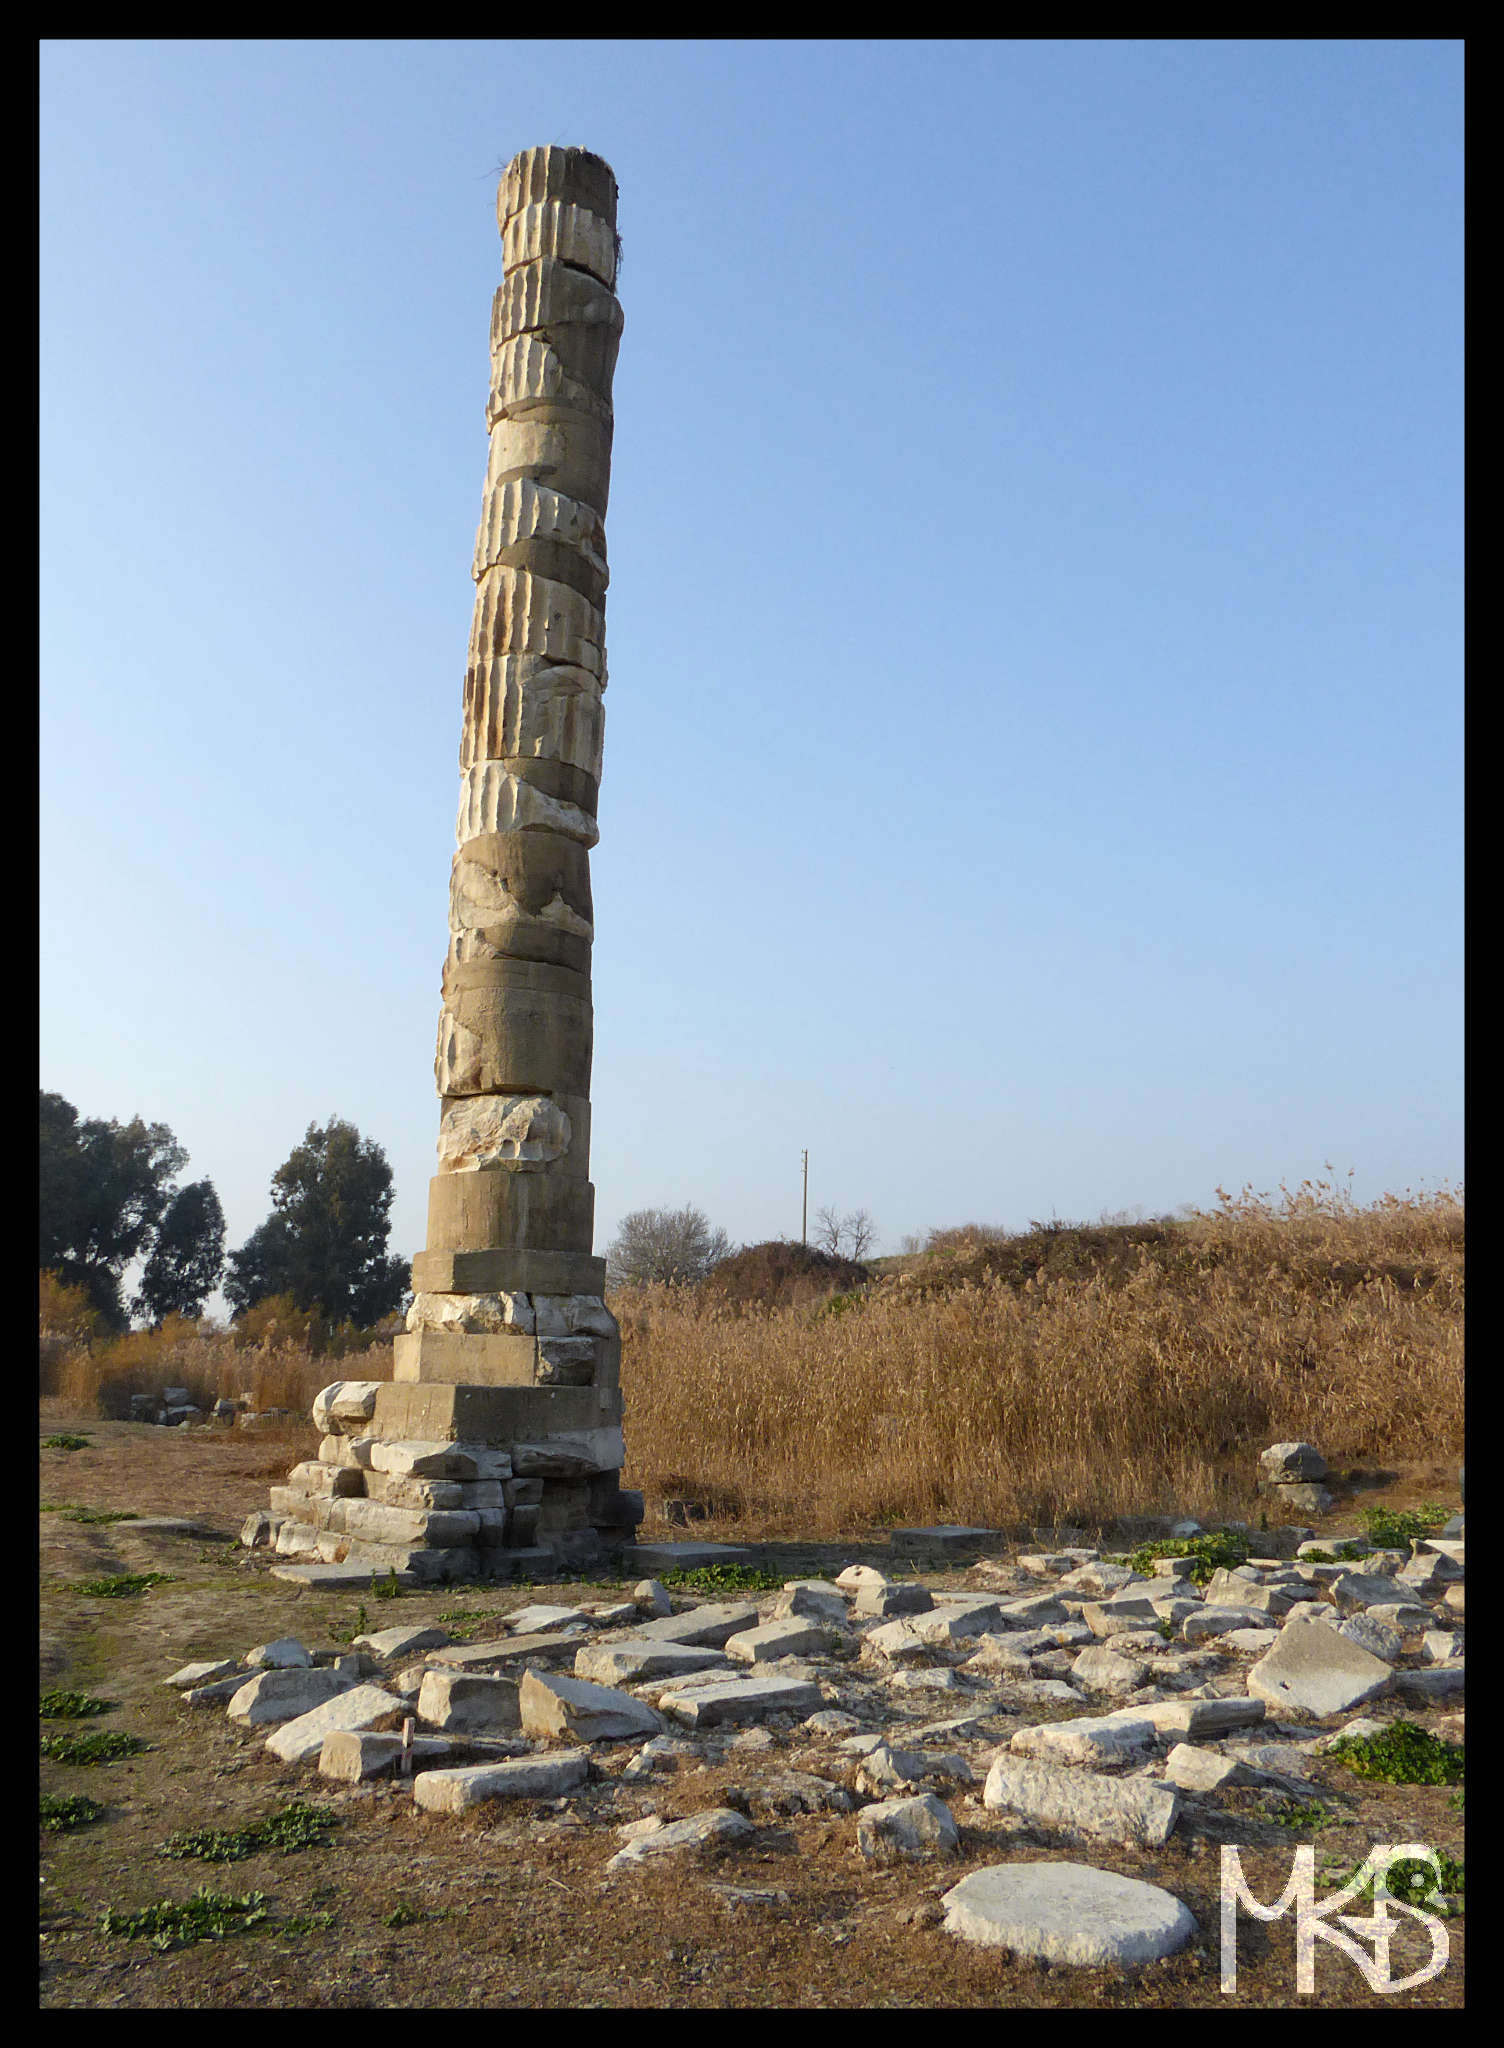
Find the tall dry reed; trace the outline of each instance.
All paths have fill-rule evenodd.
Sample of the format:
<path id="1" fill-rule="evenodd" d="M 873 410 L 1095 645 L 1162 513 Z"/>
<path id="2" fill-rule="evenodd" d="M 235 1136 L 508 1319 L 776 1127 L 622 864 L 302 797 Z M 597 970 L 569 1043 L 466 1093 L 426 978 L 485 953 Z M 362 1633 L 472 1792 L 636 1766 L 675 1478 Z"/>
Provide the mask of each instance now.
<path id="1" fill-rule="evenodd" d="M 1361 1210 L 1333 1183 L 1306 1183 L 1277 1201 L 1245 1192 L 1136 1246 L 1111 1274 L 1013 1281 L 984 1277 L 936 1288 L 934 1262 L 824 1310 L 726 1314 L 683 1290 L 648 1289 L 614 1302 L 621 1321 L 630 1482 L 654 1496 L 692 1492 L 747 1533 L 837 1535 L 887 1523 L 965 1522 L 987 1526 L 1096 1525 L 1125 1516 L 1180 1512 L 1206 1517 L 1249 1511 L 1257 1451 L 1278 1438 L 1312 1439 L 1333 1462 L 1456 1457 L 1462 1433 L 1463 1208 L 1460 1191 L 1386 1198 Z"/>

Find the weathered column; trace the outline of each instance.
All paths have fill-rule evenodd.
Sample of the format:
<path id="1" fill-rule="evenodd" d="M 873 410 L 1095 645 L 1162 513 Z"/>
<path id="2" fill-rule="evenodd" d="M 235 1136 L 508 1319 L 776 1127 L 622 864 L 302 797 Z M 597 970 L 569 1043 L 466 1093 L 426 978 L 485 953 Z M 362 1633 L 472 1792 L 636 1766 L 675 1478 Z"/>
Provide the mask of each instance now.
<path id="1" fill-rule="evenodd" d="M 320 1395 L 313 1414 L 326 1434 L 317 1463 L 299 1466 L 243 1538 L 330 1566 L 389 1566 L 421 1579 L 498 1575 L 588 1559 L 633 1538 L 642 1496 L 623 1492 L 618 1328 L 603 1301 L 604 1261 L 592 1256 L 593 1189 L 589 1180 L 592 908 L 588 853 L 595 842 L 605 683 L 606 512 L 612 432 L 611 385 L 623 319 L 616 296 L 616 180 L 607 164 L 582 149 L 525 150 L 505 169 L 498 196 L 504 278 L 492 304 L 488 469 L 473 568 L 477 589 L 463 699 L 460 794 L 436 1063 L 440 1127 L 425 1250 L 414 1260 L 414 1299 L 389 1382 L 340 1382 Z"/>
<path id="2" fill-rule="evenodd" d="M 425 1252 L 416 1259 L 408 1334 L 398 1340 L 392 1401 L 382 1401 L 378 1425 L 432 1412 L 432 1401 L 401 1409 L 397 1387 L 499 1390 L 468 1408 L 490 1441 L 536 1443 L 542 1486 L 536 1530 L 542 1539 L 629 1527 L 633 1501 L 616 1493 L 621 1456 L 617 1326 L 603 1303 L 604 1261 L 592 1257 L 593 1189 L 589 1180 L 592 908 L 588 854 L 596 841 L 605 680 L 606 514 L 612 434 L 611 385 L 623 319 L 614 291 L 617 261 L 616 180 L 603 160 L 579 149 L 525 150 L 506 169 L 497 198 L 505 272 L 492 311 L 489 463 L 472 573 L 477 587 L 464 691 L 460 792 L 436 1066 L 442 1108 Z"/>

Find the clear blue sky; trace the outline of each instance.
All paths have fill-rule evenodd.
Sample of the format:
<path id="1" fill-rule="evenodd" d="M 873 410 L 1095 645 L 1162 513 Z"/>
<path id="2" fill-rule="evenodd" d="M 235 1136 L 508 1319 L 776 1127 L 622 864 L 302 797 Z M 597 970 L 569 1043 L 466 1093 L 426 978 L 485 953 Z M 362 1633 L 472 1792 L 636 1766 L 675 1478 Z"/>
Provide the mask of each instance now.
<path id="1" fill-rule="evenodd" d="M 497 170 L 519 147 L 565 141 L 605 155 L 619 178 L 624 316 L 611 499 L 608 714 L 595 899 L 597 1248 L 631 1208 L 696 1202 L 737 1241 L 799 1232 L 800 1150 L 810 1150 L 810 1207 L 869 1208 L 885 1249 L 934 1225 L 1162 1209 L 1337 1168 L 1360 1197 L 1461 1178 L 1462 45 L 1451 42 L 114 42 L 45 42 L 40 62 L 41 1080 L 87 1115 L 166 1120 L 221 1192 L 234 1245 L 266 1216 L 269 1177 L 312 1121 L 339 1114 L 385 1146 L 396 1176 L 393 1249 L 420 1250 L 438 1118 L 432 1075 L 485 429 Z"/>

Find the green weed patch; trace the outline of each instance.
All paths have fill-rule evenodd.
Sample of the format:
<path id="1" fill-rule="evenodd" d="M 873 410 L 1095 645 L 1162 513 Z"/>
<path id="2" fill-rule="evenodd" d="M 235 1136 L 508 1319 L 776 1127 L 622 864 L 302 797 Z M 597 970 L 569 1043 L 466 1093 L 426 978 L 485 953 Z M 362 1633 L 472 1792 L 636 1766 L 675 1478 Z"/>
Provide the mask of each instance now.
<path id="1" fill-rule="evenodd" d="M 759 1567 L 733 1562 L 663 1572 L 660 1581 L 665 1587 L 713 1592 L 766 1591 L 780 1589 L 785 1579 L 779 1574 Z"/>
<path id="2" fill-rule="evenodd" d="M 52 1690 L 41 1694 L 39 1704 L 39 1716 L 43 1719 L 75 1719 L 92 1717 L 114 1711 L 120 1703 L 94 1697 L 78 1691 Z"/>
<path id="3" fill-rule="evenodd" d="M 238 1898 L 201 1887 L 188 1901 L 163 1900 L 129 1915 L 108 1908 L 100 1918 L 101 1934 L 129 1940 L 150 1939 L 152 1947 L 161 1952 L 201 1940 L 221 1938 L 264 1923 L 269 1919 L 265 1894 L 254 1891 Z"/>
<path id="4" fill-rule="evenodd" d="M 174 1833 L 158 1851 L 161 1856 L 174 1860 L 195 1859 L 215 1863 L 241 1861 L 263 1850 L 275 1849 L 286 1855 L 308 1847 L 326 1847 L 329 1830 L 338 1825 L 338 1816 L 330 1808 L 295 1802 L 266 1819 L 235 1831 L 207 1830 Z"/>
<path id="5" fill-rule="evenodd" d="M 40 1753 L 44 1757 L 61 1764 L 85 1766 L 113 1762 L 138 1754 L 150 1746 L 139 1737 L 120 1731 L 100 1731 L 92 1734 L 45 1736 L 40 1741 Z"/>
<path id="6" fill-rule="evenodd" d="M 88 1436 L 64 1434 L 55 1434 L 41 1439 L 41 1447 L 69 1451 L 89 1447 L 91 1440 Z"/>
<path id="7" fill-rule="evenodd" d="M 1397 1511 L 1378 1506 L 1364 1511 L 1359 1516 L 1371 1544 L 1378 1548 L 1405 1549 L 1413 1539 L 1432 1534 L 1450 1519 L 1450 1510 L 1433 1502 L 1413 1511 Z"/>
<path id="8" fill-rule="evenodd" d="M 39 1812 L 40 1826 L 51 1831 L 66 1831 L 93 1823 L 101 1818 L 106 1810 L 103 1804 L 81 1794 L 65 1795 L 44 1793 L 40 1795 Z"/>
<path id="9" fill-rule="evenodd" d="M 1339 1739 L 1328 1753 L 1360 1777 L 1398 1784 L 1459 1784 L 1464 1776 L 1464 1746 L 1451 1744 L 1408 1721 L 1397 1720 L 1380 1734 L 1369 1737 Z"/>
<path id="10" fill-rule="evenodd" d="M 1251 1553 L 1249 1539 L 1236 1532 L 1223 1530 L 1188 1539 L 1162 1539 L 1143 1545 L 1128 1557 L 1130 1569 L 1143 1574 L 1152 1574 L 1154 1560 L 1165 1557 L 1190 1559 L 1183 1575 L 1195 1584 L 1206 1585 L 1217 1569 L 1233 1569 L 1245 1562 Z"/>
<path id="11" fill-rule="evenodd" d="M 172 1582 L 174 1575 L 151 1572 L 150 1573 L 113 1575 L 74 1583 L 73 1591 L 89 1597 L 106 1598 L 124 1598 L 137 1596 L 158 1583 Z"/>

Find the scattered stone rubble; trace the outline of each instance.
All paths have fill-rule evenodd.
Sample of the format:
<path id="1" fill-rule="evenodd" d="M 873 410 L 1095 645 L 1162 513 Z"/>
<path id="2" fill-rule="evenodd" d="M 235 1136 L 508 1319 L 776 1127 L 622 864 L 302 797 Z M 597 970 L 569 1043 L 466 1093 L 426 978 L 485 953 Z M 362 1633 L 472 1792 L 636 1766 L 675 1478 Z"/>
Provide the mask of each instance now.
<path id="1" fill-rule="evenodd" d="M 656 1581 L 639 1583 L 629 1600 L 535 1601 L 505 1616 L 488 1642 L 453 1644 L 442 1628 L 384 1628 L 329 1654 L 287 1640 L 175 1671 L 170 1680 L 189 1704 L 218 1707 L 277 1758 L 345 1785 L 393 1777 L 423 1810 L 446 1816 L 508 1800 L 570 1800 L 588 1786 L 611 1786 L 612 1881 L 670 1857 L 735 1854 L 767 1822 L 799 1813 L 855 1813 L 853 1854 L 872 1866 L 921 1858 L 945 1867 L 991 1830 L 1014 1852 L 960 1877 L 928 1920 L 956 1938 L 1062 1964 L 1138 1963 L 1175 1952 L 1197 1932 L 1186 1906 L 1167 1891 L 1082 1862 L 1032 1862 L 1026 1846 L 1154 1850 L 1197 1811 L 1243 1789 L 1311 1797 L 1311 1765 L 1343 1728 L 1372 1733 L 1375 1709 L 1449 1704 L 1464 1675 L 1459 1603 L 1465 1554 L 1461 1535 L 1367 1557 L 1358 1571 L 1295 1555 L 1255 1557 L 1198 1588 L 1175 1565 L 1143 1574 L 1081 1546 L 977 1563 L 972 1588 L 945 1590 L 853 1565 L 831 1580 L 796 1580 L 755 1601 L 673 1600 Z M 735 1758 L 739 1788 L 731 1802 L 672 1819 L 656 1809 L 684 1773 Z M 329 1491 L 300 1499 L 357 1502 L 370 1496 Z M 938 1700 L 911 1685 L 915 1677 L 944 1682 Z M 1461 1739 L 1460 1713 L 1443 1730 Z"/>

